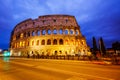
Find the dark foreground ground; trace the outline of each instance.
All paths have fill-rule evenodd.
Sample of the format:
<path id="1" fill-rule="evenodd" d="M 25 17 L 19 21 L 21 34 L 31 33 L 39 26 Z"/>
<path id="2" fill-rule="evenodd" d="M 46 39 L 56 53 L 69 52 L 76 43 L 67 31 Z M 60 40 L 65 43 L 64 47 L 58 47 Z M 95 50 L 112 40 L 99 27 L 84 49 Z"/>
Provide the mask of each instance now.
<path id="1" fill-rule="evenodd" d="M 0 58 L 0 80 L 119 80 L 120 78 L 120 67 L 119 65 L 115 65 L 109 64 L 110 65 L 102 64 L 93 64 L 93 62 L 89 61 L 84 61 L 68 60 L 64 60 L 46 59 L 40 59 L 22 58 L 16 58 L 2 57 L 4 58 Z"/>

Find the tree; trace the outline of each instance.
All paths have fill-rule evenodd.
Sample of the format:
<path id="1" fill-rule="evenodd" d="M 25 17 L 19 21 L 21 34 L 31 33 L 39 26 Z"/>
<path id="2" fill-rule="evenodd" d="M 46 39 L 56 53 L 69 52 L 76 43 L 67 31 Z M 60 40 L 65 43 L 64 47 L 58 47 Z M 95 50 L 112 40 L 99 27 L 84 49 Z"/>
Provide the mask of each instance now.
<path id="1" fill-rule="evenodd" d="M 106 55 L 106 50 L 103 39 L 101 38 L 103 37 L 100 37 L 99 44 L 101 54 L 104 56 Z"/>
<path id="2" fill-rule="evenodd" d="M 117 40 L 116 42 L 112 43 L 112 48 L 115 50 L 120 50 L 120 44 Z"/>
<path id="3" fill-rule="evenodd" d="M 116 51 L 120 51 L 120 42 L 116 41 L 117 42 L 112 43 L 112 47 L 114 50 L 117 55 L 119 53 Z"/>
<path id="4" fill-rule="evenodd" d="M 93 54 L 96 55 L 96 51 L 98 50 L 95 37 L 93 37 Z"/>

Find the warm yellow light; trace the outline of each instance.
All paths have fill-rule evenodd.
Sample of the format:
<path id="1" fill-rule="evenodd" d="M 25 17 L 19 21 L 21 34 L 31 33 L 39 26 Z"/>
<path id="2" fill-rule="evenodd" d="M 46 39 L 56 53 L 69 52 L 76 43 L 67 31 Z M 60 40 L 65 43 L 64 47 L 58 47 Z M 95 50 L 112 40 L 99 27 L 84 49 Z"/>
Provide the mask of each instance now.
<path id="1" fill-rule="evenodd" d="M 23 38 L 23 33 L 22 34 L 21 32 L 20 37 Z"/>
<path id="2" fill-rule="evenodd" d="M 20 47 L 22 47 L 22 42 L 20 42 Z"/>

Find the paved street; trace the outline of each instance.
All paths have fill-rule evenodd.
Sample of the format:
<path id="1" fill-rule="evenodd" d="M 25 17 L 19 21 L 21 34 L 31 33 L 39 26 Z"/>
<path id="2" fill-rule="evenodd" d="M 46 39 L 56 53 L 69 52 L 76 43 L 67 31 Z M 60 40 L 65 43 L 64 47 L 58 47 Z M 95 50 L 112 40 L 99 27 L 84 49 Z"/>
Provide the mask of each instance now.
<path id="1" fill-rule="evenodd" d="M 94 64 L 88 61 L 82 61 L 68 60 L 64 60 L 46 59 L 36 59 L 18 58 L 1 58 L 0 61 L 0 80 L 119 80 L 120 78 L 120 66 L 112 65 L 102 65 Z"/>

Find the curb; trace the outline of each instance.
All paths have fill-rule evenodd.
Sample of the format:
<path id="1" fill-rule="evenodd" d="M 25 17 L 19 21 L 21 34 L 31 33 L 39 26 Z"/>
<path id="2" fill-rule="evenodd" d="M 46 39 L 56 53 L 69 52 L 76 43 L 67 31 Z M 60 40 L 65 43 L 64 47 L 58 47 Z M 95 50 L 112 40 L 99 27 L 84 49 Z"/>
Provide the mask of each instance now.
<path id="1" fill-rule="evenodd" d="M 108 65 L 112 64 L 112 62 L 106 61 L 94 61 L 91 63 L 95 64 L 99 64 L 103 65 L 107 64 Z"/>

